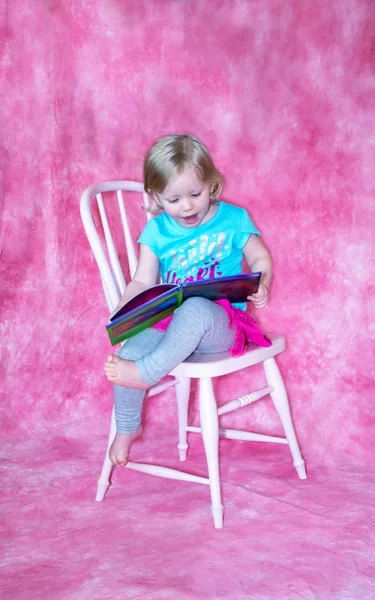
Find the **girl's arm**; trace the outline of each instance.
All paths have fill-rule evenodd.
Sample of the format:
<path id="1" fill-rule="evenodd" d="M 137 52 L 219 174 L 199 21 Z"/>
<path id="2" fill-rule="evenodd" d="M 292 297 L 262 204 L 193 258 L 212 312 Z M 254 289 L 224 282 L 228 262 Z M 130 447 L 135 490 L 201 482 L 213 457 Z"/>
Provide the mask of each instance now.
<path id="1" fill-rule="evenodd" d="M 252 302 L 256 308 L 263 308 L 268 304 L 269 289 L 272 278 L 272 263 L 270 254 L 258 235 L 252 234 L 242 250 L 243 254 L 251 272 L 261 271 L 262 275 L 260 285 L 257 293 L 248 297 L 248 300 Z"/>
<path id="2" fill-rule="evenodd" d="M 140 254 L 137 268 L 133 278 L 126 287 L 125 291 L 118 303 L 115 309 L 111 313 L 110 318 L 127 302 L 136 295 L 142 291 L 154 285 L 158 282 L 159 268 L 159 259 L 146 244 L 140 244 Z"/>

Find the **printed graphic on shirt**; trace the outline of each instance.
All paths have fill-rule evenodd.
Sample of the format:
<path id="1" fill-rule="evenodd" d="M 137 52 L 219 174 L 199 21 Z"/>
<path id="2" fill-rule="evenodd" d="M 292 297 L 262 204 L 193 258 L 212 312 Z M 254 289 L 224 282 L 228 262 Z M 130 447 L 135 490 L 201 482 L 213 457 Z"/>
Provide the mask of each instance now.
<path id="1" fill-rule="evenodd" d="M 166 261 L 166 265 L 167 271 L 164 275 L 163 279 L 165 283 L 177 284 L 187 281 L 197 281 L 216 277 L 222 275 L 220 268 L 220 261 L 228 254 L 229 246 L 225 244 L 227 234 L 223 232 L 211 234 L 203 234 L 177 249 L 172 249 Z"/>

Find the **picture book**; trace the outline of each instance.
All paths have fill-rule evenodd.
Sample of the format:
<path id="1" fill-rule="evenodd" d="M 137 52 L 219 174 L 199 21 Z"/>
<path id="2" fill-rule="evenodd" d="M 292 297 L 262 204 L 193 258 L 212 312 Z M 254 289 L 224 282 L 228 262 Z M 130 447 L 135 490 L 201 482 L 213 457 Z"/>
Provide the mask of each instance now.
<path id="1" fill-rule="evenodd" d="M 109 322 L 106 326 L 112 345 L 119 343 L 158 322 L 171 314 L 187 299 L 194 296 L 204 297 L 210 300 L 219 300 L 226 299 L 232 302 L 246 302 L 248 296 L 257 292 L 260 283 L 261 273 L 257 272 L 197 281 L 189 281 L 178 284 L 157 284 L 139 293 L 127 302 L 111 317 Z"/>

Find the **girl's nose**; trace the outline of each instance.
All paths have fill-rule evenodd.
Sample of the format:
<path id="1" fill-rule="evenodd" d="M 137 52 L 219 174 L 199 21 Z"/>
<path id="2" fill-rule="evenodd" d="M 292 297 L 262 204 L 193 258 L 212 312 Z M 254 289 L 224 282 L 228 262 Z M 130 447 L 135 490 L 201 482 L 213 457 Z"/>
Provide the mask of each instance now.
<path id="1" fill-rule="evenodd" d="M 194 204 L 191 198 L 187 198 L 184 200 L 183 207 L 184 212 L 187 212 L 193 209 L 194 208 Z"/>

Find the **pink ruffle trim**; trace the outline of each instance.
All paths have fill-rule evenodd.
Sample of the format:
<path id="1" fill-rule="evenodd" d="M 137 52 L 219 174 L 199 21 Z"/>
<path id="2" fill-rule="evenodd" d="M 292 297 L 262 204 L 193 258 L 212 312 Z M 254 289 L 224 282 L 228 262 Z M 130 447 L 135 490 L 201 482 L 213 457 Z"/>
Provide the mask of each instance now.
<path id="1" fill-rule="evenodd" d="M 244 311 L 240 309 L 233 307 L 228 300 L 220 300 L 216 302 L 221 305 L 228 313 L 230 320 L 230 327 L 235 330 L 235 339 L 233 345 L 228 351 L 232 356 L 242 356 L 247 350 L 248 344 L 253 344 L 264 347 L 268 347 L 272 345 L 271 341 L 264 335 L 258 326 L 254 318 Z"/>
<path id="2" fill-rule="evenodd" d="M 230 319 L 230 326 L 235 332 L 235 339 L 233 345 L 228 351 L 232 356 L 241 356 L 246 352 L 248 344 L 253 344 L 264 347 L 269 347 L 272 343 L 264 335 L 258 326 L 254 318 L 244 311 L 240 309 L 233 307 L 228 300 L 220 300 L 215 301 L 224 308 L 228 314 Z M 174 315 L 170 315 L 152 327 L 162 330 L 166 330 Z"/>

